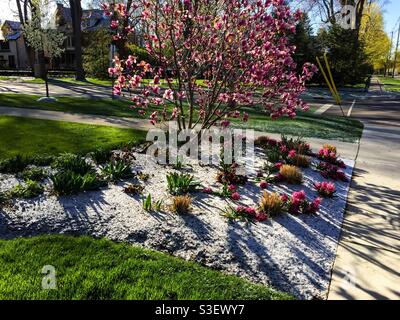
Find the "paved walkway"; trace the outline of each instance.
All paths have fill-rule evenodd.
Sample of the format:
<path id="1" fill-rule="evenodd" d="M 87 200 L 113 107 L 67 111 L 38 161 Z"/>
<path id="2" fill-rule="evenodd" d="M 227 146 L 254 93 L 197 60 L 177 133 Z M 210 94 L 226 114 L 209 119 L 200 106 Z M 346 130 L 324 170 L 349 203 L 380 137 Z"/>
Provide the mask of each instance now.
<path id="1" fill-rule="evenodd" d="M 353 109 L 352 116 L 364 122 L 365 128 L 361 141 L 349 197 L 342 235 L 338 250 L 328 299 L 400 299 L 400 172 L 399 168 L 400 160 L 400 100 L 384 98 L 385 92 L 380 93 L 379 84 L 375 81 L 371 89 L 377 96 L 382 95 L 381 99 L 373 99 L 356 104 Z"/>
<path id="2" fill-rule="evenodd" d="M 49 83 L 49 91 L 51 96 L 65 96 L 85 98 L 93 98 L 97 99 L 102 98 L 110 98 L 112 94 L 111 86 L 102 86 L 91 84 L 84 85 L 80 85 L 63 81 L 51 80 Z M 45 95 L 45 84 L 31 83 L 26 82 L 6 81 L 0 81 L 0 93 L 13 93 L 39 95 Z"/>
<path id="3" fill-rule="evenodd" d="M 0 115 L 14 116 L 19 117 L 24 117 L 36 119 L 50 120 L 71 122 L 78 123 L 97 125 L 109 126 L 121 128 L 145 130 L 152 128 L 151 124 L 147 121 L 142 119 L 128 118 L 83 114 L 54 111 L 34 109 L 8 107 L 0 106 Z"/>

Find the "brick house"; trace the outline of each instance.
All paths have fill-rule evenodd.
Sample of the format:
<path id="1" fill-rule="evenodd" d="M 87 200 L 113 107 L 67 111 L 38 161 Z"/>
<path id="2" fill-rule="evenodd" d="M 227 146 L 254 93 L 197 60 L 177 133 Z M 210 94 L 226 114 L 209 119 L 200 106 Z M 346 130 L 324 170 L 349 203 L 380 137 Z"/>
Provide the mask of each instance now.
<path id="1" fill-rule="evenodd" d="M 74 69 L 75 63 L 75 50 L 73 32 L 71 10 L 58 3 L 53 18 L 53 24 L 57 26 L 58 30 L 64 33 L 66 37 L 64 44 L 65 50 L 60 58 L 55 59 L 52 68 L 57 69 Z M 96 9 L 82 10 L 82 31 L 87 31 L 94 30 L 101 27 L 105 28 L 109 28 L 109 18 L 104 15 L 102 10 Z"/>
<path id="2" fill-rule="evenodd" d="M 6 20 L 0 26 L 0 69 L 16 69 L 23 70 L 30 69 L 28 57 L 25 46 L 20 22 Z M 73 70 L 75 66 L 75 50 L 73 33 L 71 12 L 69 8 L 64 7 L 62 4 L 58 3 L 52 18 L 52 24 L 56 26 L 58 30 L 64 33 L 66 37 L 64 44 L 64 51 L 61 57 L 54 60 L 50 68 L 55 69 Z M 103 15 L 103 11 L 98 9 L 91 10 L 83 10 L 82 17 L 82 31 L 87 31 L 94 30 L 101 27 L 109 28 L 109 19 Z"/>
<path id="3" fill-rule="evenodd" d="M 29 62 L 28 57 L 25 46 L 21 27 L 21 23 L 15 21 L 5 20 L 0 26 L 0 69 L 18 69 L 22 70 L 29 69 Z"/>

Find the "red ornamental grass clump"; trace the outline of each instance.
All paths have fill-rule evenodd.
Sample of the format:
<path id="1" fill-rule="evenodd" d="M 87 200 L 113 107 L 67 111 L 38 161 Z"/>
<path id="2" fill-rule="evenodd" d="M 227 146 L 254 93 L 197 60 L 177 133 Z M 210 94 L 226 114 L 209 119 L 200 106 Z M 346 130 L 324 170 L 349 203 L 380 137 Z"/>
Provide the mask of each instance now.
<path id="1" fill-rule="evenodd" d="M 304 190 L 303 190 L 299 192 L 294 192 L 289 200 L 289 211 L 290 213 L 295 215 L 300 214 L 306 214 L 308 215 L 315 214 L 318 212 L 320 205 L 322 201 L 321 198 L 317 198 L 313 201 L 311 202 L 306 199 L 306 195 Z"/>
<path id="2" fill-rule="evenodd" d="M 226 0 L 217 1 L 169 0 L 133 0 L 130 9 L 121 3 L 103 5 L 104 13 L 111 18 L 112 37 L 114 44 L 123 48 L 122 43 L 139 28 L 145 31 L 143 35 L 147 52 L 150 58 L 155 61 L 154 66 L 133 56 L 125 56 L 115 57 L 113 66 L 108 71 L 111 77 L 115 78 L 114 93 L 120 95 L 129 90 L 134 93 L 132 97 L 133 107 L 138 109 L 142 114 L 149 114 L 151 123 L 169 120 L 177 121 L 179 129 L 191 129 L 198 125 L 202 128 L 209 128 L 215 125 L 228 126 L 231 118 L 247 121 L 249 115 L 239 109 L 243 107 L 254 107 L 260 104 L 274 119 L 286 115 L 294 118 L 298 109 L 307 110 L 308 106 L 300 98 L 307 80 L 311 79 L 317 70 L 315 66 L 309 63 L 305 63 L 300 74 L 296 71 L 298 67 L 293 58 L 295 46 L 291 45 L 290 39 L 296 31 L 296 26 L 303 15 L 300 11 L 293 12 L 287 2 L 279 0 L 263 1 L 248 1 Z M 148 105 L 159 105 L 162 111 L 148 112 Z M 153 77 L 152 81 L 143 81 L 148 76 Z M 161 84 L 166 85 L 168 89 L 162 88 Z"/>
<path id="3" fill-rule="evenodd" d="M 314 188 L 317 190 L 318 194 L 322 196 L 322 197 L 331 198 L 333 197 L 336 191 L 336 187 L 335 184 L 328 182 L 317 182 L 315 183 L 314 184 Z"/>

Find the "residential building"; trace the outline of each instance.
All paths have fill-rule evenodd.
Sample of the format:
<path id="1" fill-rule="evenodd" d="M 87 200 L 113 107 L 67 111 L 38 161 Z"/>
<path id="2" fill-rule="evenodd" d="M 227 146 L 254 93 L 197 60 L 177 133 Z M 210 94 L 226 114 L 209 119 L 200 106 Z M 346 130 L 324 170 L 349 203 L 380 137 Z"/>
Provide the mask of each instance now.
<path id="1" fill-rule="evenodd" d="M 22 33 L 21 24 L 18 22 L 7 20 L 0 24 L 0 69 L 30 69 L 29 61 Z"/>

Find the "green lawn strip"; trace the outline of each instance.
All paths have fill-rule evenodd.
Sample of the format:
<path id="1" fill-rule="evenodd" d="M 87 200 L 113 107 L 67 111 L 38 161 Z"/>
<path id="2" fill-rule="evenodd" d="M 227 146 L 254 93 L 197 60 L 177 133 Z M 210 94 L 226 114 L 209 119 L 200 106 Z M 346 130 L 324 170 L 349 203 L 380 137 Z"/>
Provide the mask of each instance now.
<path id="1" fill-rule="evenodd" d="M 0 93 L 0 106 L 6 106 L 24 108 L 58 111 L 75 113 L 122 117 L 134 117 L 139 114 L 128 107 L 132 104 L 128 101 L 117 99 L 90 99 L 71 97 L 57 97 L 58 102 L 47 102 L 45 103 L 36 101 L 42 96 L 36 95 L 35 95 Z"/>
<path id="2" fill-rule="evenodd" d="M 112 81 L 108 79 L 87 78 L 86 77 L 86 81 L 78 81 L 73 78 L 64 77 L 62 78 L 53 78 L 49 81 L 58 82 L 64 82 L 72 84 L 81 85 L 95 85 L 106 86 L 110 86 L 112 85 Z"/>
<path id="3" fill-rule="evenodd" d="M 394 79 L 390 77 L 379 77 L 379 80 L 384 84 L 385 88 L 385 90 L 390 91 L 400 91 L 400 79 Z"/>
<path id="4" fill-rule="evenodd" d="M 307 112 L 298 112 L 298 117 L 294 120 L 286 118 L 277 120 L 273 120 L 261 110 L 256 108 L 248 108 L 244 110 L 250 114 L 250 119 L 248 123 L 239 123 L 234 121 L 235 127 L 254 129 L 258 131 L 272 132 L 328 139 L 335 139 L 344 141 L 355 142 L 361 137 L 362 129 L 362 124 L 357 120 L 333 116 L 323 116 L 313 114 L 314 108 Z M 48 110 L 98 115 L 122 117 L 133 117 L 147 119 L 148 115 L 146 117 L 140 116 L 136 111 L 129 108 L 131 104 L 129 101 L 117 99 L 90 99 L 71 97 L 60 97 L 57 102 L 42 103 L 37 101 L 39 96 L 31 95 L 2 93 L 0 96 L 0 106 L 7 106 Z M 161 110 L 161 107 L 150 106 L 147 114 L 155 110 Z"/>
<path id="5" fill-rule="evenodd" d="M 121 129 L 113 127 L 90 125 L 66 122 L 7 116 L 0 116 L 0 159 L 5 159 L 20 154 L 26 156 L 41 155 L 45 154 L 52 155 L 56 155 L 63 152 L 80 153 L 89 152 L 101 147 L 105 148 L 132 141 L 144 140 L 146 132 L 132 129 Z"/>
<path id="6" fill-rule="evenodd" d="M 260 111 L 253 111 L 249 120 L 247 123 L 237 121 L 233 121 L 232 125 L 237 128 L 250 129 L 263 132 L 279 133 L 289 135 L 335 140 L 350 142 L 357 142 L 361 137 L 363 129 L 363 124 L 357 120 L 339 116 L 332 116 L 318 115 L 314 114 L 315 108 L 311 108 L 309 112 L 298 112 L 296 119 L 292 119 L 285 117 L 274 120 L 270 118 L 266 118 L 264 114 Z"/>
<path id="7" fill-rule="evenodd" d="M 190 300 L 203 299 L 224 299 L 228 300 L 239 299 L 253 300 L 258 299 L 293 299 L 290 295 L 278 292 L 264 286 L 252 284 L 235 276 L 229 276 L 217 271 L 161 253 L 125 244 L 119 244 L 106 240 L 97 240 L 87 237 L 51 236 L 42 236 L 31 238 L 21 238 L 14 240 L 0 240 L 0 299 L 162 299 L 186 299 Z M 56 271 L 57 290 L 43 290 L 41 286 L 43 275 L 41 271 L 46 264 L 54 267 Z"/>

